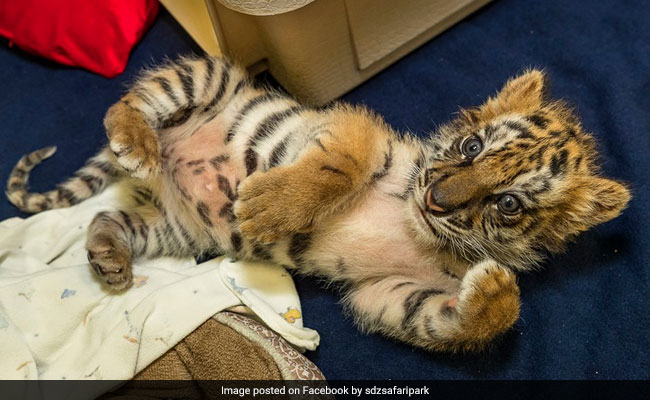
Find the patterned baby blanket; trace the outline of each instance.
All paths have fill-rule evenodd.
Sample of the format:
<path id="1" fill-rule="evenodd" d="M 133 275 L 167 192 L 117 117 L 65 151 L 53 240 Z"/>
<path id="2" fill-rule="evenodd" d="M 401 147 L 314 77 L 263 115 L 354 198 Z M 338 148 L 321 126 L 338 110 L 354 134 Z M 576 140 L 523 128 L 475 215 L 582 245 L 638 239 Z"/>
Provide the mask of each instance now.
<path id="1" fill-rule="evenodd" d="M 319 337 L 316 331 L 303 327 L 300 302 L 291 277 L 284 268 L 276 265 L 235 261 L 222 257 L 198 264 L 193 259 L 162 258 L 137 262 L 134 268 L 134 286 L 121 293 L 111 292 L 97 279 L 88 264 L 84 247 L 87 226 L 98 211 L 111 209 L 121 194 L 120 185 L 114 185 L 101 194 L 74 207 L 43 212 L 26 219 L 13 218 L 0 223 L 0 355 L 0 379 L 101 379 L 124 380 L 131 378 L 217 312 L 236 306 L 245 306 L 260 320 L 299 349 L 313 349 L 318 346 Z"/>

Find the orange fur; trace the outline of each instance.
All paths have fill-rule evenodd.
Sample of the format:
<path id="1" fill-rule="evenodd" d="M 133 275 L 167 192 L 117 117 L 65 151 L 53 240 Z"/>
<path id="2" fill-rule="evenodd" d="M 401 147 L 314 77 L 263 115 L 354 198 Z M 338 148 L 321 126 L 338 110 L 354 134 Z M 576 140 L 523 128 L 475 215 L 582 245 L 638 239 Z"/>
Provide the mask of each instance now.
<path id="1" fill-rule="evenodd" d="M 303 232 L 311 230 L 325 217 L 352 203 L 370 181 L 372 172 L 381 166 L 384 152 L 388 145 L 388 139 L 392 133 L 382 121 L 365 110 L 342 107 L 332 115 L 328 134 L 321 139 L 320 144 L 312 147 L 295 163 L 254 174 L 243 181 L 239 189 L 240 201 L 235 204 L 235 212 L 240 222 L 240 229 L 245 236 L 263 243 L 271 243 L 294 232 Z"/>

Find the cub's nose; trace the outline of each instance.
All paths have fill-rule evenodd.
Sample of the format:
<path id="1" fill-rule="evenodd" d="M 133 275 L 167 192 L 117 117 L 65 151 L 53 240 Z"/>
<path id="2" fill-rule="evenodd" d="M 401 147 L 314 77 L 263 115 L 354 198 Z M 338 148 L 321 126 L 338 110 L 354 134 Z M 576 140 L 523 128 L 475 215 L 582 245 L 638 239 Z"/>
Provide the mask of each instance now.
<path id="1" fill-rule="evenodd" d="M 440 205 L 438 201 L 436 201 L 434 189 L 434 185 L 430 185 L 427 189 L 425 193 L 425 203 L 428 210 L 441 213 L 448 211 Z"/>

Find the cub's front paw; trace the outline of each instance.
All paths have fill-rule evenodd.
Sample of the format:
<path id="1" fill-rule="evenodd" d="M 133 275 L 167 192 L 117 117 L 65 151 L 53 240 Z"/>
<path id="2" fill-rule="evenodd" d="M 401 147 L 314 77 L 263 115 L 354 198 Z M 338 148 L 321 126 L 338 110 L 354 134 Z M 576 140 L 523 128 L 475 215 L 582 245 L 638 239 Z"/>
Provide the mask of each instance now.
<path id="1" fill-rule="evenodd" d="M 243 235 L 252 240 L 262 243 L 272 243 L 293 233 L 306 231 L 311 225 L 313 220 L 309 217 L 309 207 L 305 207 L 301 199 L 300 188 L 292 184 L 281 168 L 277 168 L 266 172 L 257 172 L 245 179 L 240 185 L 238 191 L 238 200 L 234 205 L 234 211 L 239 223 L 239 227 Z"/>
<path id="2" fill-rule="evenodd" d="M 156 134 L 149 126 L 140 112 L 121 102 L 110 108 L 104 121 L 109 141 L 109 146 L 115 155 L 119 164 L 135 178 L 146 179 L 155 175 L 160 171 L 160 150 Z"/>
<path id="3" fill-rule="evenodd" d="M 520 308 L 520 293 L 514 273 L 500 266 L 492 259 L 478 264 L 468 271 L 463 279 L 460 294 L 447 303 L 443 312 L 457 319 L 458 327 L 458 338 L 464 348 L 468 350 L 479 350 L 495 337 L 509 329 L 518 319 Z"/>
<path id="4" fill-rule="evenodd" d="M 87 255 L 90 263 L 94 270 L 101 279 L 114 290 L 122 290 L 131 286 L 133 277 L 131 263 L 131 254 L 127 247 L 116 239 L 105 237 L 97 236 L 90 239 L 87 248 Z"/>

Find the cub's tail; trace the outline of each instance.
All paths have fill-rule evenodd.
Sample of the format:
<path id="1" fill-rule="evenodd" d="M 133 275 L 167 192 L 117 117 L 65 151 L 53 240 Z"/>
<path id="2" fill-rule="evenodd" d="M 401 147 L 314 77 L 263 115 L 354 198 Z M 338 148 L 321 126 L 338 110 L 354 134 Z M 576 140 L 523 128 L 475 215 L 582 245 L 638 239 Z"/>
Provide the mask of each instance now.
<path id="1" fill-rule="evenodd" d="M 53 190 L 43 193 L 33 193 L 28 191 L 27 185 L 30 171 L 44 160 L 52 156 L 56 150 L 55 145 L 37 150 L 22 157 L 15 166 L 10 174 L 7 184 L 6 194 L 10 202 L 22 211 L 30 213 L 35 213 L 55 208 L 67 207 L 78 203 L 102 191 L 111 183 L 123 174 L 115 162 L 114 156 L 107 147 L 93 157 L 71 178 L 59 185 Z"/>

